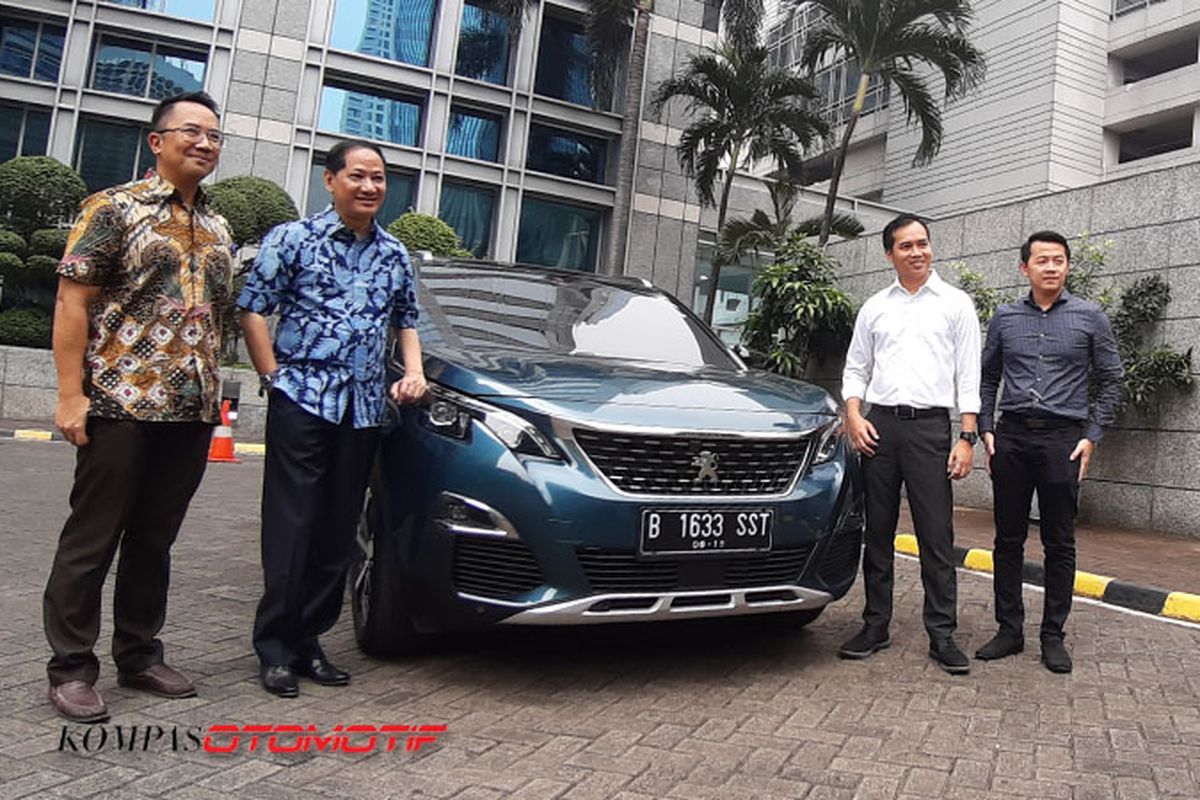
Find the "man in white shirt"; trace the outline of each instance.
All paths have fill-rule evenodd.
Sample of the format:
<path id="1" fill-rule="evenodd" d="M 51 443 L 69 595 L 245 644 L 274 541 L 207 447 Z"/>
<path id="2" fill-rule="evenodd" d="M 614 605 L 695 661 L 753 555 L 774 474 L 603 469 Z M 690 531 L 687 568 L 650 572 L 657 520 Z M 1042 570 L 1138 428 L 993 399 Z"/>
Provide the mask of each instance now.
<path id="1" fill-rule="evenodd" d="M 924 597 L 923 621 L 930 639 L 930 657 L 951 674 L 969 673 L 969 661 L 952 639 L 956 626 L 956 577 L 954 565 L 951 479 L 959 479 L 970 473 L 980 399 L 980 328 L 972 301 L 965 293 L 941 280 L 931 266 L 933 257 L 929 232 L 921 218 L 903 214 L 884 227 L 884 253 L 896 272 L 896 282 L 869 298 L 858 314 L 843 374 L 843 395 L 847 408 L 846 432 L 851 445 L 861 453 L 867 509 L 863 572 L 866 598 L 863 630 L 838 650 L 843 658 L 863 659 L 888 646 L 894 579 L 894 536 L 899 515 L 901 485 L 905 486 L 918 541 Z M 963 432 L 951 446 L 950 408 L 958 406 Z M 861 412 L 864 401 L 871 406 L 866 416 Z"/>

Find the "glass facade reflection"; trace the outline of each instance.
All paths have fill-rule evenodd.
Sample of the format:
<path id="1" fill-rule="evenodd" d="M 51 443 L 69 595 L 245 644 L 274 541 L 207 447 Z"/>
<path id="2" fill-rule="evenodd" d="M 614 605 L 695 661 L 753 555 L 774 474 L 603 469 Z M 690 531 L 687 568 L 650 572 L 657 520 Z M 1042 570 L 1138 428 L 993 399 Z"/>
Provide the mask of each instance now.
<path id="1" fill-rule="evenodd" d="M 411 146 L 419 145 L 422 107 L 418 102 L 359 91 L 353 91 L 333 85 L 325 85 L 322 90 L 318 127 L 324 130 L 345 133 L 353 136 Z"/>
<path id="2" fill-rule="evenodd" d="M 76 153 L 76 168 L 90 191 L 96 191 L 140 178 L 155 165 L 155 158 L 146 141 L 148 130 L 141 128 L 99 119 L 85 118 L 81 123 Z"/>
<path id="3" fill-rule="evenodd" d="M 438 216 L 455 230 L 461 239 L 465 249 L 469 250 L 477 257 L 488 257 L 496 195 L 495 189 L 466 184 L 443 181 Z"/>
<path id="4" fill-rule="evenodd" d="M 573 179 L 595 183 L 604 183 L 607 145 L 606 140 L 572 132 L 552 128 L 534 123 L 530 128 L 527 168 Z"/>
<path id="5" fill-rule="evenodd" d="M 387 195 L 375 219 L 385 227 L 413 206 L 416 181 L 413 175 L 388 170 Z M 330 206 L 331 198 L 324 185 L 324 174 L 325 170 L 323 160 L 319 159 L 312 164 L 306 200 L 305 213 L 309 215 L 321 212 Z"/>
<path id="6" fill-rule="evenodd" d="M 0 17 L 0 74 L 46 81 L 57 81 L 60 72 L 66 28 L 57 25 L 19 18 Z"/>
<path id="7" fill-rule="evenodd" d="M 205 21 L 211 21 L 215 14 L 216 0 L 104 0 L 113 4 L 150 11 L 172 16 Z"/>
<path id="8" fill-rule="evenodd" d="M 455 155 L 494 162 L 499 160 L 499 150 L 501 131 L 501 117 L 466 109 L 454 108 L 451 113 L 450 123 L 447 135 L 446 152 Z"/>
<path id="9" fill-rule="evenodd" d="M 753 255 L 747 255 L 739 264 L 725 264 L 721 269 L 720 279 L 716 294 L 712 325 L 715 332 L 729 345 L 740 343 L 742 330 L 749 315 L 753 302 L 751 290 L 758 267 Z M 697 250 L 692 302 L 692 310 L 698 315 L 703 316 L 706 309 L 715 247 L 709 234 L 710 239 L 699 241 Z"/>
<path id="10" fill-rule="evenodd" d="M 580 24 L 547 14 L 543 20 L 535 84 L 535 93 L 594 108 L 597 104 L 590 87 L 590 60 L 583 28 Z"/>
<path id="11" fill-rule="evenodd" d="M 422 66 L 427 66 L 435 5 L 434 0 L 336 0 L 331 41 L 332 47 Z"/>
<path id="12" fill-rule="evenodd" d="M 101 39 L 97 49 L 92 73 L 91 88 L 99 90 L 155 99 L 162 99 L 203 89 L 206 60 L 203 54 L 137 41 L 106 38 Z"/>
<path id="13" fill-rule="evenodd" d="M 595 271 L 601 228 L 601 211 L 525 196 L 522 206 L 516 258 L 517 262 L 567 269 Z"/>
<path id="14" fill-rule="evenodd" d="M 47 150 L 50 116 L 48 112 L 34 109 L 28 109 L 18 106 L 0 105 L 0 163 L 19 156 L 45 155 Z"/>
<path id="15" fill-rule="evenodd" d="M 511 50 L 508 22 L 504 15 L 479 5 L 468 3 L 464 5 L 459 37 L 455 71 L 458 75 L 502 85 L 507 84 L 509 58 Z"/>

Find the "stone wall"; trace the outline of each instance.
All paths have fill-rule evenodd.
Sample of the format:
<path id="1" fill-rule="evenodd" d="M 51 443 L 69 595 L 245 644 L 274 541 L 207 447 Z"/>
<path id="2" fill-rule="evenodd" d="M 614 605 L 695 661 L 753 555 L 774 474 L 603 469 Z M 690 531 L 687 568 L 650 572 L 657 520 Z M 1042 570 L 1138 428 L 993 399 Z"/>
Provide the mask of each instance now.
<path id="1" fill-rule="evenodd" d="M 1122 286 L 1150 273 L 1162 274 L 1171 283 L 1172 299 L 1164 318 L 1150 333 L 1150 341 L 1167 343 L 1181 350 L 1197 348 L 1193 374 L 1200 373 L 1200 164 L 1191 164 L 940 219 L 930 225 L 936 264 L 944 278 L 955 280 L 949 265 L 960 260 L 984 275 L 989 285 L 1013 292 L 1027 285 L 1018 271 L 1018 247 L 1028 234 L 1039 229 L 1056 229 L 1071 238 L 1087 230 L 1094 241 L 1112 240 L 1114 246 L 1103 274 Z M 1099 448 L 1081 497 L 1083 518 L 1096 523 L 1157 530 L 1200 537 L 1200 388 L 1187 393 L 1165 392 L 1147 413 L 1124 412 Z M 878 234 L 831 248 L 842 265 L 840 284 L 860 302 L 895 277 L 884 257 Z M 960 503 L 990 508 L 992 488 L 980 461 L 973 475 L 959 484 L 956 496 Z"/>

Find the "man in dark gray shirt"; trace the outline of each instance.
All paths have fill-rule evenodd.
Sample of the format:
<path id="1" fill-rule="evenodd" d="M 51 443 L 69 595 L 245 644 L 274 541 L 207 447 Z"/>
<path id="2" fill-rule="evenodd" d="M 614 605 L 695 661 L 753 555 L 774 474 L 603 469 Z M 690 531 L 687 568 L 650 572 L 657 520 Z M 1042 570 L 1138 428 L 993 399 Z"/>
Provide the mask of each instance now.
<path id="1" fill-rule="evenodd" d="M 1064 643 L 1064 627 L 1071 607 L 1076 559 L 1074 532 L 1079 487 L 1104 427 L 1112 424 L 1122 399 L 1123 368 L 1109 321 L 1100 306 L 1071 295 L 1064 287 L 1071 263 L 1068 240 L 1056 232 L 1033 233 L 1022 247 L 1020 269 L 1030 283 L 1030 294 L 1020 301 L 1000 306 L 988 327 L 982 362 L 980 429 L 993 482 L 995 528 L 994 567 L 995 614 L 999 632 L 975 654 L 981 660 L 997 659 L 1023 651 L 1022 567 L 1024 543 L 1028 533 L 1028 511 L 1034 489 L 1038 494 L 1045 565 L 1045 596 L 1040 634 L 1043 664 L 1053 672 L 1070 672 L 1073 664 Z M 1089 404 L 1089 381 L 1097 385 L 1093 404 Z M 995 422 L 998 392 L 1001 419 Z"/>

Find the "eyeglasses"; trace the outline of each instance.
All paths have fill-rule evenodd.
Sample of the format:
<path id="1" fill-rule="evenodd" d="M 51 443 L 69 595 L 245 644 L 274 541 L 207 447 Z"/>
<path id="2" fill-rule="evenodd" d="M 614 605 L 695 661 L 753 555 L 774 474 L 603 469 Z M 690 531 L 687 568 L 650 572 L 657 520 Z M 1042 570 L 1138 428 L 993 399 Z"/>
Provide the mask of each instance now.
<path id="1" fill-rule="evenodd" d="M 211 146 L 220 147 L 224 141 L 224 134 L 220 131 L 213 129 L 205 129 L 192 125 L 185 126 L 159 129 L 153 132 L 162 134 L 173 132 L 178 132 L 187 139 L 194 142 L 198 142 L 205 137 Z"/>

